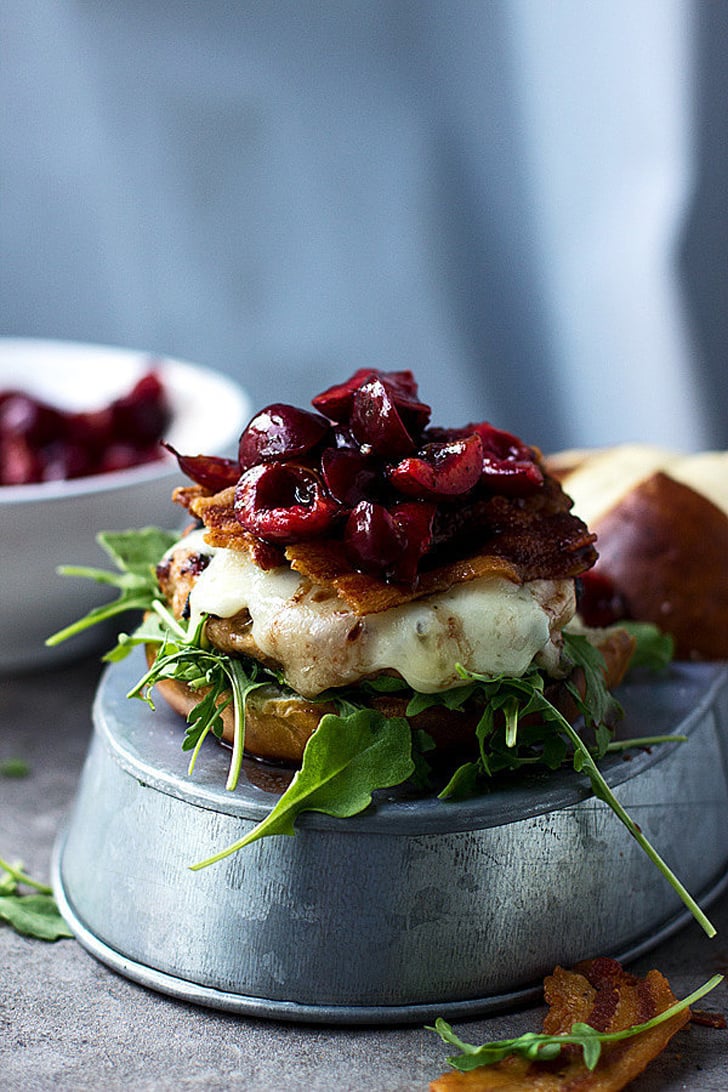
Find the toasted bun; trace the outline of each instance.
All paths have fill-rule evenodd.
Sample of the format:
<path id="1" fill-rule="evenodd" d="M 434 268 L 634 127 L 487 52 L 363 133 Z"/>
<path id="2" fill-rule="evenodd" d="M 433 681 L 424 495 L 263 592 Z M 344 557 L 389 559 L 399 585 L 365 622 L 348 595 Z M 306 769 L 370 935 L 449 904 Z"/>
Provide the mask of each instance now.
<path id="1" fill-rule="evenodd" d="M 601 451 L 564 453 L 553 458 L 565 491 L 574 498 L 574 509 L 597 535 L 599 558 L 593 572 L 607 578 L 634 619 L 652 622 L 673 636 L 679 659 L 728 659 L 728 453 L 710 452 L 692 456 L 682 456 L 646 445 L 625 445 Z"/>
<path id="2" fill-rule="evenodd" d="M 310 701 L 296 695 L 284 694 L 271 684 L 250 691 L 246 704 L 245 752 L 257 758 L 293 766 L 300 765 L 306 744 L 325 714 L 336 711 L 332 703 Z M 409 719 L 413 729 L 428 732 L 439 750 L 472 749 L 481 710 L 455 711 L 437 705 Z M 592 632 L 592 639 L 603 654 L 605 682 L 610 689 L 618 685 L 627 670 L 634 648 L 634 639 L 622 628 Z M 155 689 L 175 711 L 185 718 L 200 700 L 202 695 L 176 680 L 160 680 Z M 404 716 L 408 700 L 394 693 L 372 697 L 371 706 L 389 717 Z M 556 683 L 551 698 L 569 718 L 575 718 L 577 711 L 566 688 Z M 222 713 L 224 741 L 232 745 L 234 735 L 233 710 L 229 705 Z M 150 667 L 154 659 L 154 648 L 147 645 L 146 654 Z"/>
<path id="3" fill-rule="evenodd" d="M 324 713 L 334 711 L 334 707 L 320 702 L 314 703 L 299 697 L 291 698 L 283 695 L 272 687 L 262 687 L 249 693 L 246 703 L 245 749 L 248 754 L 270 761 L 292 765 L 299 765 L 306 743 L 317 727 Z M 162 680 L 156 684 L 156 690 L 175 711 L 185 718 L 201 699 L 200 691 L 193 691 L 182 682 L 175 680 Z M 234 723 L 232 707 L 228 706 L 222 713 L 224 742 L 232 744 L 234 736 Z"/>

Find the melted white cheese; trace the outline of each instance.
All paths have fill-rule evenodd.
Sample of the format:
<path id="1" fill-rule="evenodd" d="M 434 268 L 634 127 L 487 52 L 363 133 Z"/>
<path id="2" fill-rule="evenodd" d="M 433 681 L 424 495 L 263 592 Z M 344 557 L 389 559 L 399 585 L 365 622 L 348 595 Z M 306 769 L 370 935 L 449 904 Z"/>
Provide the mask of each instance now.
<path id="1" fill-rule="evenodd" d="M 245 553 L 207 546 L 199 531 L 185 538 L 184 547 L 212 558 L 194 585 L 189 599 L 193 622 L 204 612 L 227 619 L 247 608 L 251 619 L 251 634 L 260 651 L 280 663 L 288 683 L 305 697 L 312 697 L 325 689 L 354 683 L 366 676 L 388 670 L 399 673 L 413 689 L 426 693 L 445 690 L 463 684 L 454 665 L 485 674 L 523 675 L 534 659 L 547 668 L 556 668 L 560 631 L 575 611 L 573 580 L 532 581 L 519 586 L 502 577 L 475 579 L 444 592 L 377 613 L 358 617 L 340 598 L 319 588 L 311 589 L 288 567 L 262 571 Z"/>

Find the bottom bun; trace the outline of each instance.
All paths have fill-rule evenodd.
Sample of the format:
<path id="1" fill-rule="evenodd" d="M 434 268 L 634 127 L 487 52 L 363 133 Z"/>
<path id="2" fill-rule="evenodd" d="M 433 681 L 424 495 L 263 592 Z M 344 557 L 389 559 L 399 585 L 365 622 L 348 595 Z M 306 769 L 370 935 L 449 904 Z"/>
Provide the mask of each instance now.
<path id="1" fill-rule="evenodd" d="M 333 702 L 307 700 L 302 697 L 285 693 L 271 684 L 252 689 L 247 696 L 245 711 L 245 753 L 259 759 L 294 766 L 300 766 L 306 744 L 325 714 L 337 712 Z M 475 728 L 483 711 L 479 708 L 449 710 L 442 706 L 435 706 L 407 719 L 413 730 L 424 730 L 431 736 L 438 750 L 446 752 L 462 749 L 469 751 L 475 748 Z M 601 631 L 592 631 L 589 638 L 602 652 L 605 661 L 604 673 L 606 684 L 611 689 L 619 684 L 627 670 L 634 648 L 634 639 L 624 629 L 612 628 Z M 156 690 L 173 710 L 185 718 L 200 701 L 205 691 L 192 689 L 178 680 L 162 679 L 155 684 Z M 372 695 L 369 705 L 387 717 L 405 716 L 408 699 L 395 694 Z M 574 699 L 563 684 L 555 681 L 549 692 L 550 699 L 571 721 L 579 714 Z M 222 711 L 223 741 L 232 745 L 234 738 L 234 719 L 232 707 L 228 706 Z M 155 657 L 154 646 L 146 646 L 146 656 L 150 667 Z M 572 680 L 583 691 L 583 677 L 576 673 Z"/>
<path id="2" fill-rule="evenodd" d="M 306 701 L 302 697 L 285 695 L 272 684 L 249 691 L 245 707 L 245 752 L 255 757 L 278 763 L 299 765 L 307 742 L 325 713 L 337 711 L 332 703 Z M 185 718 L 200 701 L 203 693 L 199 690 L 193 691 L 181 681 L 164 679 L 155 684 L 156 690 L 173 709 Z M 234 738 L 234 718 L 232 706 L 228 706 L 222 713 L 223 731 L 221 740 L 232 745 Z"/>

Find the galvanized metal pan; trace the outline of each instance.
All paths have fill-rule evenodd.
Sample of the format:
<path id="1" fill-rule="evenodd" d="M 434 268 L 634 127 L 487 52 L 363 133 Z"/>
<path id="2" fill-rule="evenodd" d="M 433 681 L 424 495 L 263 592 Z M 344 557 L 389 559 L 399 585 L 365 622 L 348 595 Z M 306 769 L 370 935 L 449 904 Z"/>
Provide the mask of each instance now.
<path id="1" fill-rule="evenodd" d="M 681 902 L 607 806 L 593 798 L 587 780 L 567 770 L 511 780 L 478 799 L 456 803 L 382 796 L 365 814 L 344 821 L 310 813 L 299 819 L 296 836 L 267 838 L 199 873 L 188 867 L 235 841 L 267 814 L 277 797 L 247 778 L 233 794 L 223 789 L 228 757 L 215 743 L 200 757 L 193 779 L 187 776 L 181 721 L 161 703 L 155 712 L 125 696 L 144 668 L 136 655 L 105 671 L 94 707 L 95 730 L 73 809 L 55 848 L 54 887 L 62 911 L 79 941 L 98 959 L 137 982 L 180 999 L 228 1011 L 280 1019 L 344 1024 L 405 1023 L 491 1012 L 537 996 L 541 978 L 555 966 L 602 954 L 629 961 L 689 921 Z M 684 734 L 689 739 L 609 759 L 602 768 L 618 797 L 689 890 L 706 906 L 724 886 L 728 861 L 728 667 L 678 663 L 664 677 L 635 679 L 621 689 L 627 735 Z"/>

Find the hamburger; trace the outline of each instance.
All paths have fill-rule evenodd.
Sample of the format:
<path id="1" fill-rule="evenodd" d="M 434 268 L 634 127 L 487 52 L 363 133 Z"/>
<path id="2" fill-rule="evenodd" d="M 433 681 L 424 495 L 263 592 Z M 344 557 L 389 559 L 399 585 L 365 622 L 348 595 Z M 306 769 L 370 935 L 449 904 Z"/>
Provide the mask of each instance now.
<path id="1" fill-rule="evenodd" d="M 455 429 L 434 428 L 411 371 L 363 370 L 312 398 L 313 411 L 276 402 L 255 415 L 241 435 L 237 462 L 174 454 L 194 485 L 178 488 L 173 498 L 193 516 L 194 524 L 156 568 L 160 588 L 173 613 L 224 655 L 260 666 L 272 677 L 249 691 L 245 704 L 244 750 L 259 758 L 298 765 L 324 714 L 336 714 L 342 702 L 392 718 L 405 718 L 413 734 L 423 733 L 439 752 L 475 751 L 476 729 L 483 715 L 483 699 L 448 700 L 463 691 L 468 672 L 488 677 L 522 678 L 532 670 L 546 680 L 557 703 L 575 712 L 568 687 L 575 664 L 565 654 L 564 628 L 576 612 L 576 579 L 596 561 L 595 537 L 571 511 L 571 501 L 544 468 L 539 451 L 486 422 Z M 623 675 L 633 644 L 624 631 L 612 631 L 593 640 L 605 655 L 605 681 L 613 686 Z M 160 678 L 156 687 L 176 710 L 189 717 L 200 696 L 182 680 Z M 221 714 L 220 736 L 232 745 L 240 733 L 239 714 L 230 703 Z"/>
<path id="2" fill-rule="evenodd" d="M 571 760 L 646 852 L 710 936 L 714 928 L 613 795 L 597 765 L 610 746 L 620 707 L 611 694 L 635 656 L 664 665 L 670 650 L 649 625 L 587 629 L 577 618 L 578 585 L 597 560 L 595 535 L 572 510 L 572 502 L 535 447 L 485 421 L 451 429 L 433 426 L 411 372 L 364 369 L 312 399 L 312 411 L 277 402 L 257 413 L 242 432 L 236 459 L 173 452 L 189 483 L 176 488 L 173 499 L 188 513 L 183 533 L 148 528 L 97 536 L 121 573 L 68 567 L 61 571 L 118 586 L 120 596 L 48 639 L 52 644 L 131 608 L 145 612 L 142 623 L 105 656 L 113 662 L 142 645 L 149 667 L 129 694 L 153 705 L 156 692 L 188 720 L 182 747 L 192 752 L 189 773 L 210 733 L 232 747 L 226 788 L 235 790 L 245 756 L 288 767 L 291 780 L 266 817 L 237 842 L 191 868 L 204 868 L 266 835 L 294 834 L 295 819 L 305 809 L 345 818 L 366 809 L 379 789 L 457 799 L 482 791 L 491 778 L 540 764 L 552 770 Z"/>

